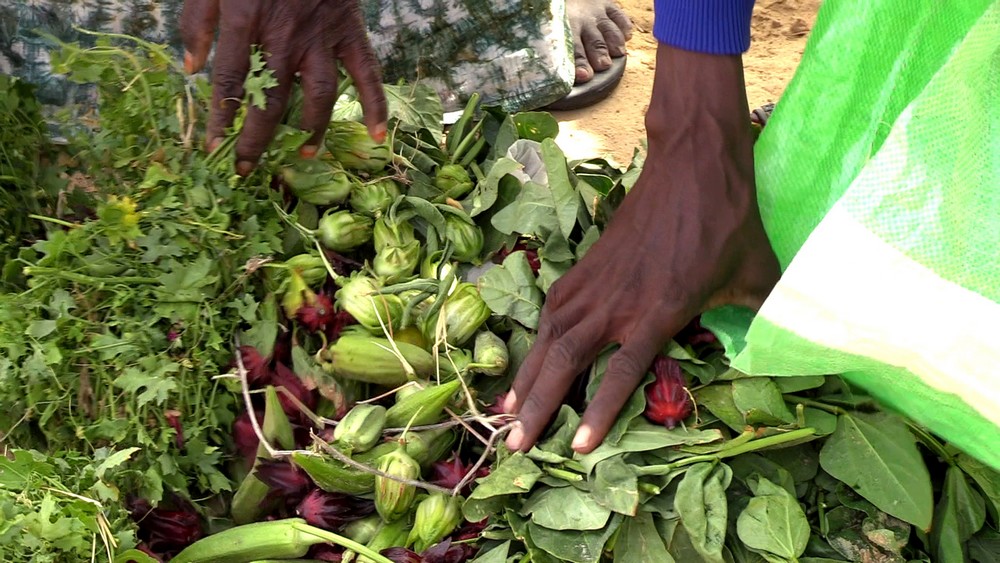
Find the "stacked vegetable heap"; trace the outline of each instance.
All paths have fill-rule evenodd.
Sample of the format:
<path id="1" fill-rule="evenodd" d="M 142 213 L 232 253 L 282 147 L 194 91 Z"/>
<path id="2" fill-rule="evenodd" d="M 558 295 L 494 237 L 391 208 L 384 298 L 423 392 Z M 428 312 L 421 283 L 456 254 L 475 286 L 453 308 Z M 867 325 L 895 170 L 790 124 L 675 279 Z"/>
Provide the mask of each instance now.
<path id="1" fill-rule="evenodd" d="M 375 145 L 367 135 L 353 89 L 345 79 L 324 149 L 315 160 L 296 156 L 306 134 L 282 125 L 260 168 L 245 179 L 234 174 L 232 148 L 243 117 L 212 155 L 199 149 L 209 95 L 205 80 L 187 78 L 162 47 L 127 38 L 98 36 L 96 46 L 60 45 L 53 67 L 77 82 L 100 87 L 99 118 L 62 116 L 69 145 L 51 146 L 29 87 L 4 78 L 0 160 L 4 262 L 0 308 L 0 418 L 6 454 L 0 461 L 0 550 L 4 561 L 273 561 L 294 559 L 371 562 L 667 562 L 998 561 L 1000 473 L 942 442 L 922 427 L 885 410 L 838 377 L 751 377 L 730 369 L 715 336 L 693 323 L 663 349 L 601 447 L 583 456 L 569 448 L 581 413 L 602 378 L 611 348 L 590 367 L 537 446 L 527 453 L 510 453 L 501 443 L 512 419 L 496 407 L 532 343 L 547 289 L 591 247 L 642 168 L 641 151 L 624 171 L 600 159 L 568 162 L 553 140 L 559 128 L 551 115 L 470 106 L 445 135 L 439 99 L 423 84 L 389 84 L 390 142 Z M 245 88 L 247 105 L 260 105 L 273 81 L 257 55 Z M 299 105 L 293 102 L 284 123 L 296 124 Z"/>

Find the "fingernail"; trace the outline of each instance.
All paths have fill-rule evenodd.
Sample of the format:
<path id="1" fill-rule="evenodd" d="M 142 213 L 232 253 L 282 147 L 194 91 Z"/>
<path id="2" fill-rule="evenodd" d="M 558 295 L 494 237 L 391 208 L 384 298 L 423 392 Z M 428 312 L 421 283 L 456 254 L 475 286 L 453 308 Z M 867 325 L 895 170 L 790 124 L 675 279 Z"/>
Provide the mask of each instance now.
<path id="1" fill-rule="evenodd" d="M 194 61 L 193 56 L 190 52 L 186 51 L 184 53 L 184 67 L 186 72 L 190 74 L 194 72 Z"/>
<path id="2" fill-rule="evenodd" d="M 236 166 L 236 171 L 239 175 L 244 176 L 248 175 L 252 171 L 254 167 L 253 163 L 249 161 L 239 161 Z"/>
<path id="3" fill-rule="evenodd" d="M 384 143 L 387 133 L 387 124 L 384 122 L 376 125 L 370 128 L 369 133 L 373 140 L 377 143 Z"/>
<path id="4" fill-rule="evenodd" d="M 588 426 L 580 426 L 573 439 L 571 446 L 574 450 L 578 450 L 587 446 L 590 440 L 592 432 Z"/>
<path id="5" fill-rule="evenodd" d="M 512 412 L 514 409 L 516 402 L 516 397 L 513 391 L 510 391 L 505 398 L 504 402 L 502 406 L 504 412 L 508 414 L 513 414 Z"/>
<path id="6" fill-rule="evenodd" d="M 207 144 L 207 150 L 210 152 L 214 152 L 218 147 L 221 143 L 223 139 L 221 137 L 217 137 L 210 140 Z"/>
<path id="7" fill-rule="evenodd" d="M 506 442 L 507 447 L 511 450 L 519 450 L 521 446 L 521 442 L 523 441 L 523 429 L 518 421 L 517 421 L 508 436 Z"/>
<path id="8" fill-rule="evenodd" d="M 303 158 L 314 158 L 318 151 L 318 147 L 313 145 L 303 145 L 299 150 L 300 156 Z"/>
<path id="9" fill-rule="evenodd" d="M 602 66 L 607 67 L 611 65 L 611 61 L 610 57 L 606 56 L 601 56 L 598 60 L 598 64 Z"/>

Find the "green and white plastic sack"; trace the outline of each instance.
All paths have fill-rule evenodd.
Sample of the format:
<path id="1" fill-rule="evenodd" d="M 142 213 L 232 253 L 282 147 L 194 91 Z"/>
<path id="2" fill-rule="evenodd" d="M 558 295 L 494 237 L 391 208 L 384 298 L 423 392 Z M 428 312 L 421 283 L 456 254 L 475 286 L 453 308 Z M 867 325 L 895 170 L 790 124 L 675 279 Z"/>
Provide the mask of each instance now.
<path id="1" fill-rule="evenodd" d="M 784 270 L 783 277 L 744 334 L 733 311 L 712 311 L 704 320 L 725 340 L 735 367 L 753 375 L 843 374 L 848 380 L 990 465 L 1000 470 L 1000 1 L 878 0 L 827 0 L 821 9 L 800 66 L 756 146 L 758 195 L 767 231 Z"/>

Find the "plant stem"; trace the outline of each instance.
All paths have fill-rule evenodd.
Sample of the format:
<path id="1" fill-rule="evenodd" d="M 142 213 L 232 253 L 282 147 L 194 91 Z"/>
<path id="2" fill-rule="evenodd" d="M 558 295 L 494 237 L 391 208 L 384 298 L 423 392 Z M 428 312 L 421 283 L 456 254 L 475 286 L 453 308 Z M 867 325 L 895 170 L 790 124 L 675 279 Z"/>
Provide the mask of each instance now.
<path id="1" fill-rule="evenodd" d="M 914 433 L 921 442 L 936 454 L 946 461 L 950 465 L 954 465 L 954 457 L 946 451 L 943 445 L 933 436 L 923 428 L 911 421 L 906 421 L 911 432 Z"/>
<path id="2" fill-rule="evenodd" d="M 636 472 L 639 476 L 648 475 L 664 475 L 675 469 L 689 465 L 706 462 L 718 462 L 725 458 L 732 457 L 746 453 L 806 438 L 815 434 L 815 429 L 811 428 L 800 429 L 751 441 L 717 453 L 689 457 L 670 463 L 659 465 L 654 465 L 636 468 Z"/>
<path id="3" fill-rule="evenodd" d="M 93 285 L 102 284 L 156 284 L 160 281 L 154 278 L 135 276 L 103 277 L 91 276 L 62 270 L 57 268 L 49 267 L 30 266 L 23 269 L 24 276 L 53 276 L 83 284 L 89 284 Z"/>
<path id="4" fill-rule="evenodd" d="M 847 414 L 847 411 L 843 408 L 802 397 L 794 395 L 786 394 L 784 396 L 786 401 L 797 403 L 823 410 L 830 413 L 839 415 L 843 414 Z"/>
<path id="5" fill-rule="evenodd" d="M 81 227 L 81 225 L 54 218 L 44 216 L 35 214 L 29 214 L 28 218 L 52 223 L 69 228 L 77 228 Z"/>
<path id="6" fill-rule="evenodd" d="M 543 467 L 544 472 L 545 471 L 550 475 L 558 479 L 575 482 L 583 481 L 583 475 L 574 472 L 552 467 Z"/>

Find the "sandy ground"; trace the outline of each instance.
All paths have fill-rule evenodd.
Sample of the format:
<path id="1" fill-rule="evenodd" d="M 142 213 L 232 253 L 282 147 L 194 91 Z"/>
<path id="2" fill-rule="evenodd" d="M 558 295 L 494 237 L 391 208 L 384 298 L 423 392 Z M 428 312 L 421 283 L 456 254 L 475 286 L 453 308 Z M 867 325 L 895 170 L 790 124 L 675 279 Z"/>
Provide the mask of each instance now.
<path id="1" fill-rule="evenodd" d="M 633 21 L 634 33 L 628 44 L 628 62 L 622 81 L 609 98 L 595 105 L 579 110 L 553 113 L 562 124 L 558 143 L 569 158 L 591 157 L 597 155 L 610 156 L 620 163 L 627 163 L 631 158 L 634 148 L 640 145 L 645 136 L 643 121 L 653 82 L 656 42 L 652 34 L 654 16 L 652 0 L 618 0 Z M 752 44 L 744 59 L 749 111 L 770 102 L 776 102 L 794 74 L 822 0 L 757 0 L 752 23 Z"/>

